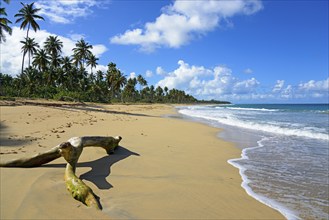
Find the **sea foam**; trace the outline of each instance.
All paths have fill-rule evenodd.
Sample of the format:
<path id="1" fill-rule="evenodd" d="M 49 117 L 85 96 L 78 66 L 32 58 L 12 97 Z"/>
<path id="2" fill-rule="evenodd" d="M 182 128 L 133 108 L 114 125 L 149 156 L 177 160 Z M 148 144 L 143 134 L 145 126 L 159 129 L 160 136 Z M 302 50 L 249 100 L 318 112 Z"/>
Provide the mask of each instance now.
<path id="1" fill-rule="evenodd" d="M 200 111 L 197 109 L 182 109 L 178 112 L 185 115 L 208 120 L 212 120 L 227 125 L 234 126 L 246 129 L 250 129 L 264 132 L 268 132 L 280 135 L 294 136 L 311 138 L 329 141 L 329 134 L 327 133 L 318 132 L 320 128 L 312 127 L 307 127 L 297 126 L 291 123 L 289 125 L 290 127 L 283 127 L 284 123 L 275 123 L 275 120 L 271 123 L 261 123 L 261 122 L 241 120 L 237 118 L 231 113 L 226 113 L 225 115 L 221 115 L 214 111 Z M 285 125 L 287 126 L 287 122 Z"/>

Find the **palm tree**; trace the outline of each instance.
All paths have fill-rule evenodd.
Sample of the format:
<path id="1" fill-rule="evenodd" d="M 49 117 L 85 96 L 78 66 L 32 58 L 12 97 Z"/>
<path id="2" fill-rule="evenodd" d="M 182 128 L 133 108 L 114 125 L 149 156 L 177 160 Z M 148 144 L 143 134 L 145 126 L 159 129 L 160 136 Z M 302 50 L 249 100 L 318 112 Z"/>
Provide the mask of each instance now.
<path id="1" fill-rule="evenodd" d="M 117 70 L 116 79 L 114 85 L 114 90 L 115 92 L 119 92 L 123 86 L 127 83 L 127 78 L 122 74 L 120 70 Z"/>
<path id="2" fill-rule="evenodd" d="M 71 58 L 67 56 L 61 58 L 61 65 L 62 63 L 61 69 L 64 71 L 66 78 L 65 82 L 63 83 L 66 88 L 71 90 L 74 86 L 74 82 L 73 82 L 76 77 L 75 76 L 76 71 L 73 65 L 72 66 Z"/>
<path id="3" fill-rule="evenodd" d="M 75 55 L 73 55 L 76 66 L 79 64 L 80 65 L 80 69 L 84 68 L 84 64 L 87 58 L 92 55 L 92 52 L 89 50 L 93 48 L 93 47 L 94 46 L 90 45 L 83 40 L 85 39 L 80 39 L 75 45 L 76 47 L 72 49 L 74 54 Z"/>
<path id="4" fill-rule="evenodd" d="M 22 79 L 24 83 L 25 87 L 28 91 L 28 96 L 30 97 L 35 91 L 37 87 L 37 85 L 40 81 L 40 77 L 37 70 L 29 66 L 29 67 L 25 69 L 22 75 Z"/>
<path id="5" fill-rule="evenodd" d="M 140 74 L 137 76 L 137 82 L 138 82 L 140 86 L 140 90 L 141 92 L 141 88 L 142 86 L 146 86 L 147 84 L 147 82 L 144 77 Z"/>
<path id="6" fill-rule="evenodd" d="M 162 87 L 158 86 L 155 91 L 157 99 L 157 101 L 162 101 L 163 95 L 163 91 Z"/>
<path id="7" fill-rule="evenodd" d="M 25 41 L 19 41 L 23 44 L 22 48 L 23 56 L 22 69 L 22 73 L 23 71 L 24 61 L 26 53 L 28 53 L 29 63 L 29 68 L 30 66 L 30 59 L 33 54 L 37 52 L 37 48 L 39 47 L 38 42 L 37 44 L 34 40 L 34 38 L 25 38 Z"/>
<path id="8" fill-rule="evenodd" d="M 154 95 L 155 93 L 154 89 L 155 89 L 153 85 L 151 85 L 149 89 L 150 89 L 149 93 L 150 91 L 150 97 L 152 103 L 154 100 Z"/>
<path id="9" fill-rule="evenodd" d="M 123 91 L 123 96 L 127 99 L 131 101 L 135 101 L 136 93 L 135 87 L 137 83 L 137 79 L 135 78 L 131 78 L 129 79 L 128 79 L 127 83 Z"/>
<path id="10" fill-rule="evenodd" d="M 57 67 L 59 66 L 59 62 L 60 54 L 62 50 L 63 46 L 63 42 L 60 41 L 57 37 L 58 36 L 48 36 L 44 44 L 44 47 L 47 52 L 51 55 L 52 61 L 52 63 L 51 61 L 53 67 Z"/>
<path id="11" fill-rule="evenodd" d="M 96 82 L 100 84 L 103 80 L 103 72 L 100 70 L 99 69 L 96 73 Z"/>
<path id="12" fill-rule="evenodd" d="M 10 35 L 12 34 L 12 30 L 11 27 L 8 26 L 9 23 L 13 23 L 11 21 L 6 18 L 7 14 L 5 10 L 5 8 L 0 8 L 0 16 L 1 14 L 0 21 L 0 43 L 6 41 L 5 37 L 4 32 L 6 32 Z M 5 2 L 8 4 L 9 4 L 10 0 L 2 0 Z"/>
<path id="13" fill-rule="evenodd" d="M 35 19 L 40 19 L 44 20 L 45 19 L 41 16 L 37 15 L 37 12 L 42 9 L 38 9 L 33 7 L 34 3 L 28 4 L 21 3 L 23 6 L 23 8 L 19 10 L 19 13 L 14 16 L 18 18 L 15 23 L 22 22 L 20 28 L 21 29 L 25 29 L 27 25 L 27 32 L 26 39 L 28 39 L 28 35 L 30 27 L 32 26 L 32 27 L 35 32 L 40 29 L 40 28 Z M 22 70 L 21 72 L 23 73 L 24 60 L 25 54 L 23 54 L 22 66 Z"/>
<path id="14" fill-rule="evenodd" d="M 15 23 L 22 22 L 20 28 L 21 29 L 25 29 L 27 25 L 27 33 L 26 37 L 28 38 L 28 34 L 30 29 L 31 26 L 36 33 L 40 28 L 37 22 L 36 23 L 36 19 L 40 19 L 43 20 L 45 19 L 41 16 L 37 15 L 37 11 L 38 12 L 42 9 L 38 8 L 34 8 L 34 2 L 30 4 L 25 4 L 21 2 L 22 6 L 23 6 L 15 16 L 15 17 L 19 17 L 18 18 Z"/>
<path id="15" fill-rule="evenodd" d="M 114 86 L 116 79 L 116 73 L 117 69 L 116 68 L 116 64 L 115 64 L 112 62 L 108 64 L 108 69 L 106 73 L 106 81 L 108 85 L 109 89 L 111 92 L 111 96 L 110 98 L 112 99 L 114 95 Z"/>
<path id="16" fill-rule="evenodd" d="M 96 58 L 96 56 L 92 54 L 88 57 L 87 58 L 87 66 L 90 66 L 91 68 L 91 74 L 93 74 L 92 69 L 92 68 L 96 68 L 97 64 L 98 66 L 97 60 L 98 62 L 99 58 Z"/>
<path id="17" fill-rule="evenodd" d="M 66 56 L 64 58 L 63 56 L 61 60 L 62 68 L 65 69 L 63 70 L 67 72 L 71 70 L 72 69 L 72 65 L 70 57 Z"/>
<path id="18" fill-rule="evenodd" d="M 39 49 L 35 54 L 33 58 L 33 63 L 32 61 L 33 66 L 37 67 L 41 72 L 45 72 L 49 63 L 50 57 L 45 50 L 46 49 Z"/>

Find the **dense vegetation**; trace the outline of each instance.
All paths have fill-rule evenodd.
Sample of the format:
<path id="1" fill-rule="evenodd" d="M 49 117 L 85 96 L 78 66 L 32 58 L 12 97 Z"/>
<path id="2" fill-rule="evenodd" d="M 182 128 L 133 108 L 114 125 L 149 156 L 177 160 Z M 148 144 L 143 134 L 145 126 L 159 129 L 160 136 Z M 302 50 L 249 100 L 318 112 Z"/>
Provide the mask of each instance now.
<path id="1" fill-rule="evenodd" d="M 192 103 L 198 101 L 192 96 L 187 94 L 183 91 L 175 89 L 170 90 L 166 87 L 163 88 L 159 86 L 156 89 L 153 85 L 149 86 L 146 80 L 140 74 L 135 78 L 127 78 L 117 67 L 115 63 L 109 62 L 107 71 L 105 72 L 98 70 L 95 74 L 93 70 L 97 65 L 98 58 L 90 50 L 94 47 L 83 39 L 77 41 L 71 57 L 66 56 L 62 56 L 62 52 L 63 44 L 57 36 L 49 36 L 44 43 L 44 45 L 39 45 L 34 38 L 29 38 L 29 31 L 31 27 L 35 31 L 41 29 L 36 21 L 45 19 L 37 14 L 40 9 L 34 8 L 34 3 L 28 4 L 21 3 L 23 7 L 19 11 L 15 16 L 17 18 L 16 23 L 21 23 L 20 29 L 27 29 L 26 37 L 21 41 L 22 61 L 21 73 L 14 78 L 8 74 L 0 73 L 0 96 L 13 97 L 45 98 L 49 99 L 66 100 L 73 100 L 97 102 L 141 102 Z M 5 8 L 1 8 L 0 44 L 5 41 L 5 37 L 4 32 L 11 34 L 11 28 L 7 25 L 11 23 L 6 17 Z M 24 67 L 26 55 L 28 59 L 28 66 Z M 139 83 L 139 90 L 135 89 Z M 86 71 L 90 68 L 90 73 Z M 9 0 L 4 1 L 9 3 Z"/>

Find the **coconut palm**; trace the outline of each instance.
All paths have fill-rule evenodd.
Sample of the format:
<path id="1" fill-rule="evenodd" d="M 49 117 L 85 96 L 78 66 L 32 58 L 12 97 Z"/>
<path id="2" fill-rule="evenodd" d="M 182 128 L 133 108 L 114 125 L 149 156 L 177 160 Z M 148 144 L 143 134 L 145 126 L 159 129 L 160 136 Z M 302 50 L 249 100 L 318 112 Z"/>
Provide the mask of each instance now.
<path id="1" fill-rule="evenodd" d="M 99 69 L 96 73 L 96 82 L 100 84 L 103 80 L 103 72 L 100 70 Z"/>
<path id="2" fill-rule="evenodd" d="M 73 66 L 72 67 L 71 58 L 67 56 L 64 57 L 63 56 L 61 60 L 62 68 L 65 69 L 63 70 L 67 72 L 71 70 Z"/>
<path id="3" fill-rule="evenodd" d="M 111 99 L 113 98 L 114 94 L 114 86 L 116 79 L 116 73 L 117 69 L 116 68 L 116 64 L 115 64 L 112 62 L 108 64 L 108 69 L 106 73 L 106 81 L 108 85 L 109 89 L 111 92 Z"/>
<path id="4" fill-rule="evenodd" d="M 92 54 L 88 57 L 87 58 L 87 66 L 90 66 L 91 70 L 91 74 L 93 74 L 92 69 L 92 68 L 96 68 L 97 64 L 98 66 L 97 60 L 98 62 L 99 58 L 96 58 L 96 56 Z"/>
<path id="5" fill-rule="evenodd" d="M 26 37 L 28 38 L 30 28 L 31 26 L 36 33 L 40 28 L 37 22 L 36 23 L 36 19 L 39 19 L 44 20 L 44 18 L 43 17 L 38 15 L 37 13 L 42 9 L 38 8 L 34 8 L 34 2 L 30 4 L 25 4 L 21 2 L 21 3 L 23 7 L 19 11 L 19 13 L 15 14 L 15 17 L 19 17 L 18 18 L 15 23 L 22 22 L 20 28 L 21 29 L 25 29 L 27 26 L 27 33 Z"/>
<path id="6" fill-rule="evenodd" d="M 40 28 L 37 22 L 36 23 L 36 19 L 40 19 L 44 20 L 45 19 L 41 16 L 37 15 L 37 12 L 41 10 L 42 9 L 34 8 L 34 3 L 28 4 L 21 3 L 23 7 L 24 8 L 20 9 L 18 14 L 15 14 L 15 17 L 19 17 L 18 18 L 15 23 L 22 22 L 20 28 L 21 29 L 25 29 L 27 26 L 27 32 L 26 39 L 28 39 L 28 35 L 30 28 L 31 26 L 35 32 L 40 29 Z M 23 73 L 24 59 L 25 55 L 23 52 L 22 68 L 21 73 Z"/>
<path id="7" fill-rule="evenodd" d="M 138 82 L 140 86 L 140 90 L 141 92 L 141 87 L 147 86 L 147 82 L 144 77 L 140 74 L 137 76 L 137 82 Z"/>
<path id="8" fill-rule="evenodd" d="M 90 45 L 83 40 L 85 39 L 80 39 L 75 45 L 76 47 L 72 49 L 74 54 L 73 56 L 74 58 L 74 62 L 76 65 L 76 66 L 80 65 L 80 69 L 84 68 L 84 64 L 88 57 L 92 55 L 92 52 L 90 51 L 93 47 L 94 46 Z"/>
<path id="9" fill-rule="evenodd" d="M 46 49 L 39 49 L 35 54 L 33 58 L 33 63 L 32 61 L 33 66 L 34 66 L 40 70 L 38 71 L 45 72 L 49 63 L 50 58 L 51 58 L 45 50 Z"/>
<path id="10" fill-rule="evenodd" d="M 131 101 L 135 101 L 136 94 L 137 92 L 135 88 L 135 87 L 137 83 L 137 79 L 135 78 L 131 78 L 129 79 L 128 79 L 127 83 L 123 91 L 123 97 L 124 95 L 125 99 L 127 99 Z"/>
<path id="11" fill-rule="evenodd" d="M 47 52 L 51 55 L 52 62 L 51 62 L 53 67 L 57 67 L 59 66 L 59 62 L 60 54 L 62 50 L 63 46 L 63 42 L 60 41 L 57 37 L 58 36 L 48 36 L 44 44 L 44 47 Z"/>
<path id="12" fill-rule="evenodd" d="M 7 41 L 6 40 L 4 33 L 5 32 L 6 32 L 10 35 L 12 34 L 12 30 L 9 26 L 8 24 L 12 23 L 11 21 L 6 18 L 7 14 L 5 8 L 0 8 L 0 16 L 1 14 L 0 21 L 0 43 L 3 42 Z M 9 0 L 3 0 L 8 4 L 11 1 Z"/>
<path id="13" fill-rule="evenodd" d="M 163 87 L 158 86 L 155 91 L 156 97 L 157 97 L 157 101 L 160 101 L 161 103 L 163 96 L 163 92 L 164 92 L 162 88 Z"/>
<path id="14" fill-rule="evenodd" d="M 36 91 L 37 85 L 40 81 L 40 76 L 37 70 L 29 66 L 29 67 L 25 69 L 21 77 L 22 77 L 23 84 L 27 90 L 28 92 L 28 96 L 30 96 Z"/>
<path id="15" fill-rule="evenodd" d="M 108 64 L 108 69 L 106 75 L 106 81 L 108 85 L 110 91 L 111 99 L 114 98 L 115 94 L 119 93 L 122 87 L 127 83 L 127 79 L 126 78 L 119 69 L 116 68 L 116 64 L 115 64 L 111 62 L 111 63 Z"/>
<path id="16" fill-rule="evenodd" d="M 37 52 L 37 49 L 39 46 L 37 42 L 36 43 L 34 38 L 25 38 L 25 41 L 19 41 L 23 44 L 22 49 L 23 55 L 22 70 L 23 72 L 23 69 L 25 56 L 28 52 L 28 58 L 29 68 L 30 66 L 31 56 Z"/>
<path id="17" fill-rule="evenodd" d="M 64 73 L 65 73 L 66 79 L 64 83 L 66 88 L 68 89 L 72 89 L 74 85 L 75 73 L 77 72 L 72 64 L 71 59 L 69 56 L 66 56 L 61 58 L 61 67 Z"/>
<path id="18" fill-rule="evenodd" d="M 117 92 L 119 92 L 123 86 L 127 83 L 127 79 L 122 73 L 120 70 L 117 70 L 116 79 L 114 85 L 114 90 Z"/>

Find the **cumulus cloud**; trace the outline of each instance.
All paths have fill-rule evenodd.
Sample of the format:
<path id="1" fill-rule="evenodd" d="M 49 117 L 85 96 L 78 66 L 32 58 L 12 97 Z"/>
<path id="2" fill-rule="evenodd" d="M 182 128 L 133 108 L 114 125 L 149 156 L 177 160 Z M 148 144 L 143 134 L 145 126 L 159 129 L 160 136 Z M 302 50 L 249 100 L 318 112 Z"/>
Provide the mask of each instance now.
<path id="1" fill-rule="evenodd" d="M 284 85 L 285 81 L 283 80 L 277 80 L 276 84 L 275 85 L 272 90 L 272 92 L 277 93 L 275 92 L 280 92 L 282 89 Z"/>
<path id="2" fill-rule="evenodd" d="M 160 81 L 156 84 L 162 87 L 166 86 L 170 89 L 175 88 L 181 88 L 185 86 L 189 86 L 190 83 L 193 79 L 194 81 L 198 80 L 198 77 L 204 75 L 208 75 L 212 72 L 211 71 L 206 69 L 202 66 L 191 66 L 183 61 L 184 60 L 179 60 L 178 63 L 179 67 L 175 70 L 172 72 L 168 73 L 166 77 Z"/>
<path id="3" fill-rule="evenodd" d="M 131 30 L 127 30 L 125 33 L 115 36 L 110 39 L 111 43 L 126 45 L 139 45 L 142 51 L 151 52 L 157 48 L 161 47 L 178 48 L 188 43 L 196 37 L 203 35 L 219 26 L 222 21 L 227 22 L 229 18 L 238 15 L 251 15 L 262 9 L 262 4 L 260 0 L 235 0 L 229 1 L 203 0 L 197 1 L 176 1 L 172 4 L 163 8 L 162 13 L 155 21 L 146 23 L 143 28 L 139 28 Z"/>
<path id="4" fill-rule="evenodd" d="M 305 83 L 301 83 L 298 85 L 296 93 L 299 95 L 306 95 L 310 97 L 317 98 L 327 98 L 327 102 L 329 99 L 329 76 L 327 79 L 318 81 L 312 80 L 309 81 Z"/>
<path id="5" fill-rule="evenodd" d="M 128 79 L 132 79 L 137 78 L 137 76 L 135 72 L 131 72 L 129 76 L 128 75 Z"/>
<path id="6" fill-rule="evenodd" d="M 329 78 L 325 79 L 327 80 L 319 81 L 311 80 L 305 83 L 301 83 L 298 85 L 298 89 L 302 91 L 307 91 L 324 92 L 329 92 Z"/>
<path id="7" fill-rule="evenodd" d="M 153 76 L 153 72 L 149 70 L 147 70 L 146 73 L 146 77 L 148 77 L 149 78 Z"/>
<path id="8" fill-rule="evenodd" d="M 13 27 L 12 35 L 7 37 L 7 41 L 1 44 L 1 58 L 0 62 L 1 72 L 6 74 L 15 75 L 19 74 L 21 70 L 22 55 L 21 50 L 22 44 L 20 43 L 26 36 L 26 31 L 22 30 L 18 27 Z M 72 50 L 75 46 L 76 41 L 66 37 L 62 36 L 58 36 L 59 40 L 63 42 L 62 55 L 65 56 L 70 56 L 73 54 Z M 56 35 L 45 30 L 40 30 L 37 32 L 30 32 L 28 37 L 34 38 L 37 43 L 42 47 L 47 38 L 51 35 L 56 36 Z M 96 57 L 100 57 L 103 53 L 107 51 L 107 48 L 101 44 L 97 44 L 93 46 L 92 52 Z M 26 63 L 27 65 L 27 59 L 25 59 Z"/>
<path id="9" fill-rule="evenodd" d="M 277 81 L 272 90 L 273 96 L 277 98 L 278 99 L 295 99 L 316 98 L 329 98 L 329 78 L 328 78 L 324 80 L 315 81 L 317 80 L 308 80 L 310 81 L 304 83 L 302 82 L 297 85 L 290 85 L 290 84 L 285 86 L 285 81 L 283 80 L 277 80 Z"/>
<path id="10" fill-rule="evenodd" d="M 66 24 L 74 22 L 77 18 L 86 17 L 93 13 L 92 7 L 102 7 L 109 2 L 105 0 L 100 1 L 94 0 L 56 0 L 51 1 L 47 0 L 41 0 L 35 3 L 36 8 L 41 8 L 40 15 L 44 16 L 51 20 L 52 22 Z"/>
<path id="11" fill-rule="evenodd" d="M 167 74 L 163 79 L 158 82 L 156 86 L 167 87 L 170 89 L 175 88 L 181 89 L 186 91 L 191 94 L 200 98 L 215 98 L 219 99 L 223 97 L 228 98 L 243 96 L 247 94 L 251 94 L 255 92 L 257 88 L 260 83 L 254 78 L 249 79 L 245 80 L 240 80 L 232 75 L 232 70 L 226 67 L 222 66 L 218 66 L 212 69 L 209 69 L 202 66 L 198 66 L 190 65 L 182 60 L 178 61 L 179 67 L 175 70 Z"/>
<path id="12" fill-rule="evenodd" d="M 163 68 L 159 66 L 159 67 L 156 68 L 156 74 L 159 75 L 165 75 L 166 73 L 166 72 Z"/>
<path id="13" fill-rule="evenodd" d="M 259 100 L 279 102 L 290 100 L 313 100 L 313 98 L 321 98 L 321 100 L 325 100 L 329 98 L 329 78 L 317 81 L 315 80 L 311 80 L 307 82 L 302 82 L 297 85 L 285 85 L 285 80 L 277 80 L 273 86 L 264 86 L 254 77 L 242 80 L 234 76 L 233 71 L 229 68 L 225 66 L 217 66 L 213 68 L 209 68 L 202 66 L 191 65 L 182 60 L 180 60 L 176 69 L 167 73 L 156 85 L 157 86 L 180 89 L 200 99 L 214 99 L 236 101 L 253 102 L 253 100 L 261 101 Z"/>

